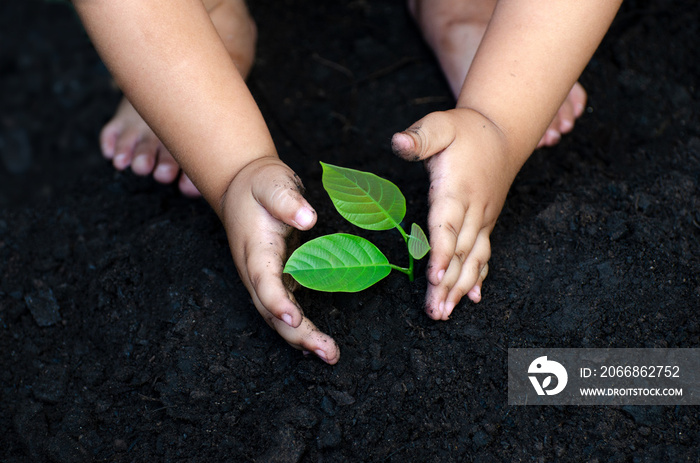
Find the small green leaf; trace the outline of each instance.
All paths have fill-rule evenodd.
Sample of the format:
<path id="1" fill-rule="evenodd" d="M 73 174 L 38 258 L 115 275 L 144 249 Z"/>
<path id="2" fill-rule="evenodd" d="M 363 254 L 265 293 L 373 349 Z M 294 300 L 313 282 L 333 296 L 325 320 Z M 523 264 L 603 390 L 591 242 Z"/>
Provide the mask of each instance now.
<path id="1" fill-rule="evenodd" d="M 302 285 L 313 290 L 336 292 L 355 292 L 363 290 L 381 280 L 389 274 L 392 268 L 384 254 L 373 244 L 365 239 L 354 235 L 338 233 L 324 236 L 309 241 L 294 251 L 288 260 L 284 268 L 284 272 L 289 274 Z"/>
<path id="2" fill-rule="evenodd" d="M 427 237 L 421 227 L 414 222 L 411 227 L 411 232 L 408 238 L 408 248 L 409 252 L 414 259 L 418 260 L 424 257 L 431 248 L 430 247 Z"/>
<path id="3" fill-rule="evenodd" d="M 398 226 L 405 216 L 406 210 L 406 202 L 405 198 L 397 186 L 387 180 L 370 173 L 352 169 L 335 166 L 321 162 L 323 169 L 322 181 L 324 188 L 328 193 L 338 211 L 346 220 L 359 227 L 370 230 L 387 230 Z"/>

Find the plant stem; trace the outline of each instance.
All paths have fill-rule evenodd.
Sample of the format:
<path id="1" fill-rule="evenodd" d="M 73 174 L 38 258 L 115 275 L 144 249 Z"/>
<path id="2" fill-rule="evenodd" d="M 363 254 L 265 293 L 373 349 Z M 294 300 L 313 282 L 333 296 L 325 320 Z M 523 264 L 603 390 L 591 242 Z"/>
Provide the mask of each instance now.
<path id="1" fill-rule="evenodd" d="M 400 270 L 408 275 L 410 283 L 414 281 L 414 259 L 409 250 L 408 254 L 409 256 L 409 268 Z M 401 226 L 397 223 L 396 227 L 401 234 L 406 244 L 408 251 L 408 236 Z M 397 271 L 402 268 L 396 267 Z"/>
<path id="2" fill-rule="evenodd" d="M 399 271 L 408 275 L 410 280 L 411 282 L 412 280 L 412 270 L 410 267 L 408 268 L 401 267 L 393 264 L 389 264 L 390 268 Z"/>

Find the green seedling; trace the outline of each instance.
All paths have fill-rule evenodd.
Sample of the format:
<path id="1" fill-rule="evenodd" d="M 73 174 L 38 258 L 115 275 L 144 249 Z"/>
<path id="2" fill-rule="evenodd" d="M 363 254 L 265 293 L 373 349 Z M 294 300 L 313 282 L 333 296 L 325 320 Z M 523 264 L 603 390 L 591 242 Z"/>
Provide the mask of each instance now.
<path id="1" fill-rule="evenodd" d="M 414 259 L 421 259 L 430 249 L 427 238 L 420 226 L 414 223 L 408 235 L 400 225 L 406 213 L 406 199 L 395 184 L 372 173 L 321 163 L 323 170 L 322 182 L 336 209 L 350 223 L 367 230 L 389 230 L 396 227 L 406 242 L 409 256 L 409 267 L 401 267 L 390 263 L 385 255 L 372 243 L 366 239 L 356 235 L 342 233 L 326 235 L 309 241 L 294 251 L 287 261 L 283 271 L 289 274 L 303 286 L 315 290 L 333 292 L 356 292 L 368 288 L 388 275 L 393 269 L 407 274 L 411 282 L 414 277 Z"/>

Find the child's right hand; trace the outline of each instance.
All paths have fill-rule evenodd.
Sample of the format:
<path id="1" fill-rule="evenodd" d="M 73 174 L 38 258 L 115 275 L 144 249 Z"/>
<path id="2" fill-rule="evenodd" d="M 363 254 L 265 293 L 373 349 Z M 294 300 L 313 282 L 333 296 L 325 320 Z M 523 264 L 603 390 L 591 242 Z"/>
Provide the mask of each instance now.
<path id="1" fill-rule="evenodd" d="M 510 186 L 520 166 L 513 161 L 505 143 L 505 138 L 497 126 L 475 110 L 467 108 L 458 108 L 448 111 L 430 113 L 404 131 L 394 135 L 391 143 L 395 153 L 406 160 L 415 161 L 424 160 L 430 177 L 428 228 L 431 248 L 427 271 L 428 286 L 426 296 L 425 309 L 430 317 L 437 320 L 447 320 L 461 299 L 466 295 L 475 303 L 481 301 L 481 286 L 488 272 L 488 262 L 491 255 L 490 236 L 503 205 Z"/>
<path id="2" fill-rule="evenodd" d="M 240 170 L 231 183 L 222 201 L 222 220 L 226 229 L 232 254 L 241 279 L 248 290 L 257 309 L 269 325 L 274 329 L 293 347 L 314 353 L 327 363 L 334 364 L 339 360 L 339 349 L 332 338 L 318 330 L 312 322 L 304 316 L 290 289 L 282 281 L 282 269 L 287 256 L 286 240 L 292 231 L 292 227 L 302 230 L 309 230 L 316 223 L 316 213 L 302 195 L 303 186 L 297 175 L 277 157 L 268 156 L 255 160 Z"/>

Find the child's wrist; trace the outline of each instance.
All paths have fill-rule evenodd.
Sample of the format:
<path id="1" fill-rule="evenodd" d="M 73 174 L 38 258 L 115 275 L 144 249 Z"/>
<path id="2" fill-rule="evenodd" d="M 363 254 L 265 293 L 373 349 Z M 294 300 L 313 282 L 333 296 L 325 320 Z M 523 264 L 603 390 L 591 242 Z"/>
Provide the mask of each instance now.
<path id="1" fill-rule="evenodd" d="M 518 142 L 513 134 L 506 130 L 496 121 L 483 112 L 471 107 L 459 106 L 453 110 L 465 123 L 475 127 L 487 136 L 491 143 L 496 144 L 496 151 L 505 157 L 507 168 L 513 179 L 534 148 L 523 148 L 523 144 Z"/>

